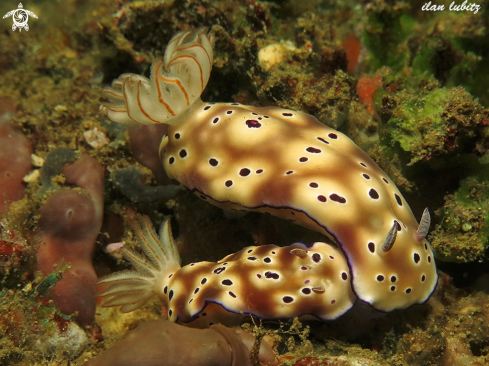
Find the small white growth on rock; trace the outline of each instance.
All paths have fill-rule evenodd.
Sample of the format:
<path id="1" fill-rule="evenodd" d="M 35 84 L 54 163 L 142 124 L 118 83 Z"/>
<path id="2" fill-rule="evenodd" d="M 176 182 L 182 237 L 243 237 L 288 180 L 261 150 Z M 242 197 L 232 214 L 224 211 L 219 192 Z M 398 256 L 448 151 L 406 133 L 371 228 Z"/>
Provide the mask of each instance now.
<path id="1" fill-rule="evenodd" d="M 22 288 L 22 291 L 27 294 L 32 290 L 32 284 L 30 281 L 27 285 Z"/>
<path id="2" fill-rule="evenodd" d="M 23 177 L 23 181 L 27 183 L 31 183 L 34 182 L 38 180 L 40 175 L 40 170 L 38 169 L 32 171 L 25 176 Z"/>
<path id="3" fill-rule="evenodd" d="M 106 136 L 104 132 L 101 131 L 96 127 L 90 130 L 86 131 L 85 131 L 83 135 L 86 142 L 91 146 L 96 149 L 100 148 L 110 142 L 109 140 Z"/>
<path id="4" fill-rule="evenodd" d="M 44 159 L 43 158 L 38 156 L 34 154 L 31 154 L 31 162 L 33 166 L 38 167 L 42 167 L 44 163 Z"/>
<path id="5" fill-rule="evenodd" d="M 76 324 L 72 322 L 69 322 L 67 329 L 62 332 L 56 329 L 55 333 L 39 338 L 34 345 L 34 349 L 43 355 L 49 355 L 62 354 L 68 357 L 75 357 L 83 352 L 89 344 L 88 338 L 85 332 Z"/>
<path id="6" fill-rule="evenodd" d="M 112 243 L 107 245 L 106 248 L 106 249 L 108 253 L 112 253 L 118 250 L 119 249 L 120 249 L 125 245 L 121 242 L 117 242 L 119 243 Z"/>
<path id="7" fill-rule="evenodd" d="M 59 113 L 62 113 L 68 111 L 68 108 L 64 105 L 58 105 L 54 107 L 54 110 Z"/>
<path id="8" fill-rule="evenodd" d="M 261 68 L 265 71 L 269 71 L 274 65 L 282 62 L 286 58 L 288 53 L 296 50 L 295 45 L 290 41 L 281 41 L 283 42 L 271 44 L 261 49 L 258 53 L 258 62 Z"/>

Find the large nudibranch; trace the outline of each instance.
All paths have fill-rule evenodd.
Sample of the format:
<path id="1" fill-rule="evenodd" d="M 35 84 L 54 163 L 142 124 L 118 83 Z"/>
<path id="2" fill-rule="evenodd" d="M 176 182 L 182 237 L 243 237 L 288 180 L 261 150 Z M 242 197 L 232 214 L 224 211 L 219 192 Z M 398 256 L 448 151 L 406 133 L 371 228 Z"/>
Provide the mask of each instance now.
<path id="1" fill-rule="evenodd" d="M 284 247 L 270 245 L 248 247 L 217 262 L 205 262 L 193 263 L 181 268 L 179 254 L 174 244 L 168 219 L 162 224 L 159 239 L 148 219 L 144 217 L 133 228 L 147 259 L 130 249 L 123 246 L 123 254 L 137 269 L 118 272 L 101 279 L 98 283 L 102 288 L 98 295 L 103 299 L 103 306 L 121 306 L 121 311 L 129 312 L 143 305 L 155 292 L 167 310 L 169 320 L 195 327 L 205 328 L 214 324 L 237 325 L 245 315 L 253 315 L 263 319 L 275 319 L 311 315 L 323 320 L 332 320 L 342 315 L 354 305 L 355 297 L 350 286 L 348 265 L 340 250 L 326 243 L 317 242 L 309 248 L 299 243 Z"/>
<path id="2" fill-rule="evenodd" d="M 200 96 L 209 78 L 213 57 L 213 37 L 202 30 L 177 34 L 169 43 L 163 61 L 154 62 L 150 79 L 135 74 L 124 74 L 103 92 L 115 102 L 100 107 L 115 122 L 144 124 L 163 123 L 169 125 L 168 133 L 161 142 L 160 155 L 167 174 L 208 202 L 225 209 L 262 212 L 276 215 L 325 234 L 339 244 L 348 261 L 353 289 L 357 297 L 381 311 L 390 311 L 426 301 L 436 287 L 437 275 L 433 254 L 425 238 L 430 220 L 426 209 L 419 226 L 410 208 L 393 182 L 368 155 L 343 134 L 325 126 L 312 116 L 300 112 L 272 107 L 259 108 L 232 103 L 205 103 L 200 100 Z"/>

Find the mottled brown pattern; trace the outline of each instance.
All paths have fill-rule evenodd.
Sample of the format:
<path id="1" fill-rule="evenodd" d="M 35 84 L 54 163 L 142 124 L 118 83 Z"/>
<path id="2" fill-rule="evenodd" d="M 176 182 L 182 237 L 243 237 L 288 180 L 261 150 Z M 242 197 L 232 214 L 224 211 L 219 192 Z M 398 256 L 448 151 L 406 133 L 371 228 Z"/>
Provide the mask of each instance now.
<path id="1" fill-rule="evenodd" d="M 389 178 L 375 163 L 346 136 L 323 125 L 313 117 L 302 113 L 274 108 L 257 108 L 232 104 L 212 104 L 202 103 L 191 110 L 192 122 L 171 126 L 161 157 L 168 175 L 190 189 L 206 196 L 206 201 L 226 209 L 248 210 L 269 213 L 292 221 L 298 224 L 323 233 L 340 244 L 350 263 L 354 290 L 359 297 L 382 311 L 406 307 L 414 303 L 422 302 L 431 294 L 437 279 L 434 263 L 426 261 L 429 254 L 433 256 L 430 249 L 426 251 L 414 236 L 418 225 L 402 195 Z M 393 248 L 386 254 L 380 249 L 395 220 L 401 227 Z M 379 274 L 389 277 L 395 275 L 398 280 L 393 291 L 390 283 L 376 281 Z M 417 263 L 413 259 L 414 253 L 425 253 L 423 260 Z M 245 123 L 251 119 L 260 122 L 260 127 L 250 127 Z M 242 169 L 249 169 L 251 173 L 245 176 L 239 174 Z M 189 153 L 183 159 L 179 154 L 183 150 Z M 368 243 L 374 243 L 374 252 L 369 250 Z M 208 162 L 214 158 L 218 163 L 214 165 Z M 174 164 L 169 164 L 169 158 L 174 158 Z M 420 280 L 422 275 L 427 276 L 425 281 Z M 308 159 L 301 163 L 302 156 Z"/>
<path id="2" fill-rule="evenodd" d="M 168 288 L 164 300 L 168 305 L 169 319 L 195 326 L 209 326 L 209 323 L 224 322 L 229 325 L 239 323 L 243 316 L 251 314 L 263 319 L 289 318 L 305 315 L 311 315 L 324 320 L 330 320 L 338 317 L 351 308 L 355 300 L 349 280 L 343 278 L 349 271 L 346 261 L 339 250 L 326 243 L 316 243 L 310 248 L 298 243 L 284 248 L 273 245 L 245 248 L 241 251 L 228 256 L 217 262 L 203 262 L 187 265 L 176 272 L 168 282 Z M 296 248 L 303 249 L 307 253 L 303 259 L 290 252 Z M 291 303 L 283 300 L 287 297 L 291 297 Z M 215 303 L 210 307 L 205 305 L 209 303 Z"/>
<path id="3" fill-rule="evenodd" d="M 174 118 L 164 120 L 166 104 L 157 123 L 169 123 L 168 136 L 163 139 L 160 149 L 160 156 L 168 176 L 222 208 L 263 212 L 285 218 L 327 235 L 337 241 L 348 260 L 353 289 L 358 297 L 378 310 L 389 311 L 426 301 L 436 286 L 437 276 L 432 253 L 425 240 L 415 236 L 418 224 L 408 205 L 395 185 L 370 157 L 353 143 L 347 136 L 324 125 L 312 116 L 299 112 L 271 107 L 261 108 L 237 104 L 205 103 L 197 99 L 186 107 L 178 93 L 171 93 L 165 101 L 181 111 Z M 193 44 L 204 54 L 211 55 L 211 37 L 201 30 L 194 33 L 181 33 L 173 38 L 184 44 L 170 43 L 165 53 L 165 60 L 175 57 L 181 61 L 181 69 L 163 71 L 168 80 L 167 89 L 182 80 L 194 94 L 203 74 L 195 71 L 195 64 L 186 63 L 185 50 Z M 131 111 L 138 112 L 134 105 L 134 94 L 122 87 L 121 94 L 130 100 L 116 106 L 117 111 L 108 116 L 123 123 Z M 150 88 L 151 80 L 125 74 L 121 80 L 143 80 L 147 93 L 144 97 L 146 101 L 153 100 L 152 111 L 155 117 L 158 104 Z M 392 247 L 387 250 L 380 249 L 394 224 L 400 229 Z M 211 57 L 196 58 L 210 72 Z M 155 90 L 160 94 L 166 91 L 165 84 L 157 78 Z M 389 278 L 397 278 L 395 284 L 376 280 L 380 275 Z M 414 254 L 419 254 L 421 260 L 415 261 Z M 140 123 L 149 123 L 146 118 L 141 118 Z M 108 112 L 112 106 L 103 106 Z"/>

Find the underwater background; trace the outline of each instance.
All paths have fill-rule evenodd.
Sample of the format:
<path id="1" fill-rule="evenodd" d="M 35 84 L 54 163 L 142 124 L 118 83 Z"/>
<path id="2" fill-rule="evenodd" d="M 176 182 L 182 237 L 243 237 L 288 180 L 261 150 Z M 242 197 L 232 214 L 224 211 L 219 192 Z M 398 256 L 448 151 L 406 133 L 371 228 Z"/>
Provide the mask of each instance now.
<path id="1" fill-rule="evenodd" d="M 307 243 L 327 240 L 323 235 L 267 215 L 253 213 L 232 219 L 168 178 L 158 158 L 158 147 L 166 126 L 133 127 L 110 122 L 99 110 L 102 88 L 125 72 L 149 76 L 151 62 L 162 57 L 167 43 L 177 31 L 207 27 L 215 36 L 214 65 L 202 99 L 211 102 L 235 102 L 257 106 L 276 106 L 310 113 L 326 125 L 344 133 L 373 158 L 399 188 L 418 220 L 426 206 L 433 213 L 429 238 L 439 271 L 438 289 L 425 304 L 381 314 L 363 303 L 336 321 L 249 321 L 243 326 L 271 344 L 281 365 L 483 365 L 489 363 L 489 269 L 488 265 L 489 213 L 489 1 L 463 2 L 468 9 L 449 10 L 463 1 L 398 1 L 394 0 L 332 1 L 309 0 L 269 1 L 94 1 L 26 1 L 22 7 L 37 15 L 28 17 L 28 28 L 12 30 L 12 15 L 0 20 L 0 365 L 80 365 L 121 340 L 128 331 L 149 320 L 162 318 L 162 308 L 156 297 L 140 309 L 123 315 L 118 309 L 96 307 L 95 279 L 130 266 L 109 244 L 135 242 L 129 225 L 137 213 L 148 215 L 157 226 L 170 214 L 183 265 L 200 261 L 216 261 L 249 245 Z M 1 16 L 20 7 L 15 1 L 1 1 Z M 79 200 L 86 203 L 85 210 L 77 209 Z"/>

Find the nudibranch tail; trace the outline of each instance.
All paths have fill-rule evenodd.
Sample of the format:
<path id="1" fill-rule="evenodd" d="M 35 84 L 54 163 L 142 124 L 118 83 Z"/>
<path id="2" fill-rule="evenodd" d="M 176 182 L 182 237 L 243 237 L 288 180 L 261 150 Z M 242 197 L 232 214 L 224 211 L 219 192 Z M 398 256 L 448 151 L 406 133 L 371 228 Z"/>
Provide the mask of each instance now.
<path id="1" fill-rule="evenodd" d="M 166 49 L 163 61 L 155 61 L 151 68 L 151 79 L 138 75 L 132 74 L 123 74 L 112 83 L 112 87 L 103 88 L 103 93 L 114 103 L 101 105 L 100 110 L 106 114 L 111 120 L 121 123 L 156 124 L 178 124 L 178 118 L 198 100 L 209 79 L 213 60 L 213 36 L 206 33 L 206 29 L 202 28 L 192 32 L 180 32 L 173 37 Z"/>
<path id="2" fill-rule="evenodd" d="M 149 220 L 145 215 L 140 220 L 139 224 L 134 225 L 134 231 L 146 258 L 131 249 L 125 247 L 121 249 L 124 256 L 137 270 L 127 270 L 115 273 L 100 279 L 97 284 L 103 289 L 97 295 L 103 299 L 102 307 L 121 306 L 121 312 L 130 312 L 144 305 L 154 293 L 158 294 L 163 301 L 165 297 L 160 295 L 170 275 L 180 269 L 180 257 L 172 238 L 169 220 L 165 220 L 161 227 L 159 240 Z"/>

